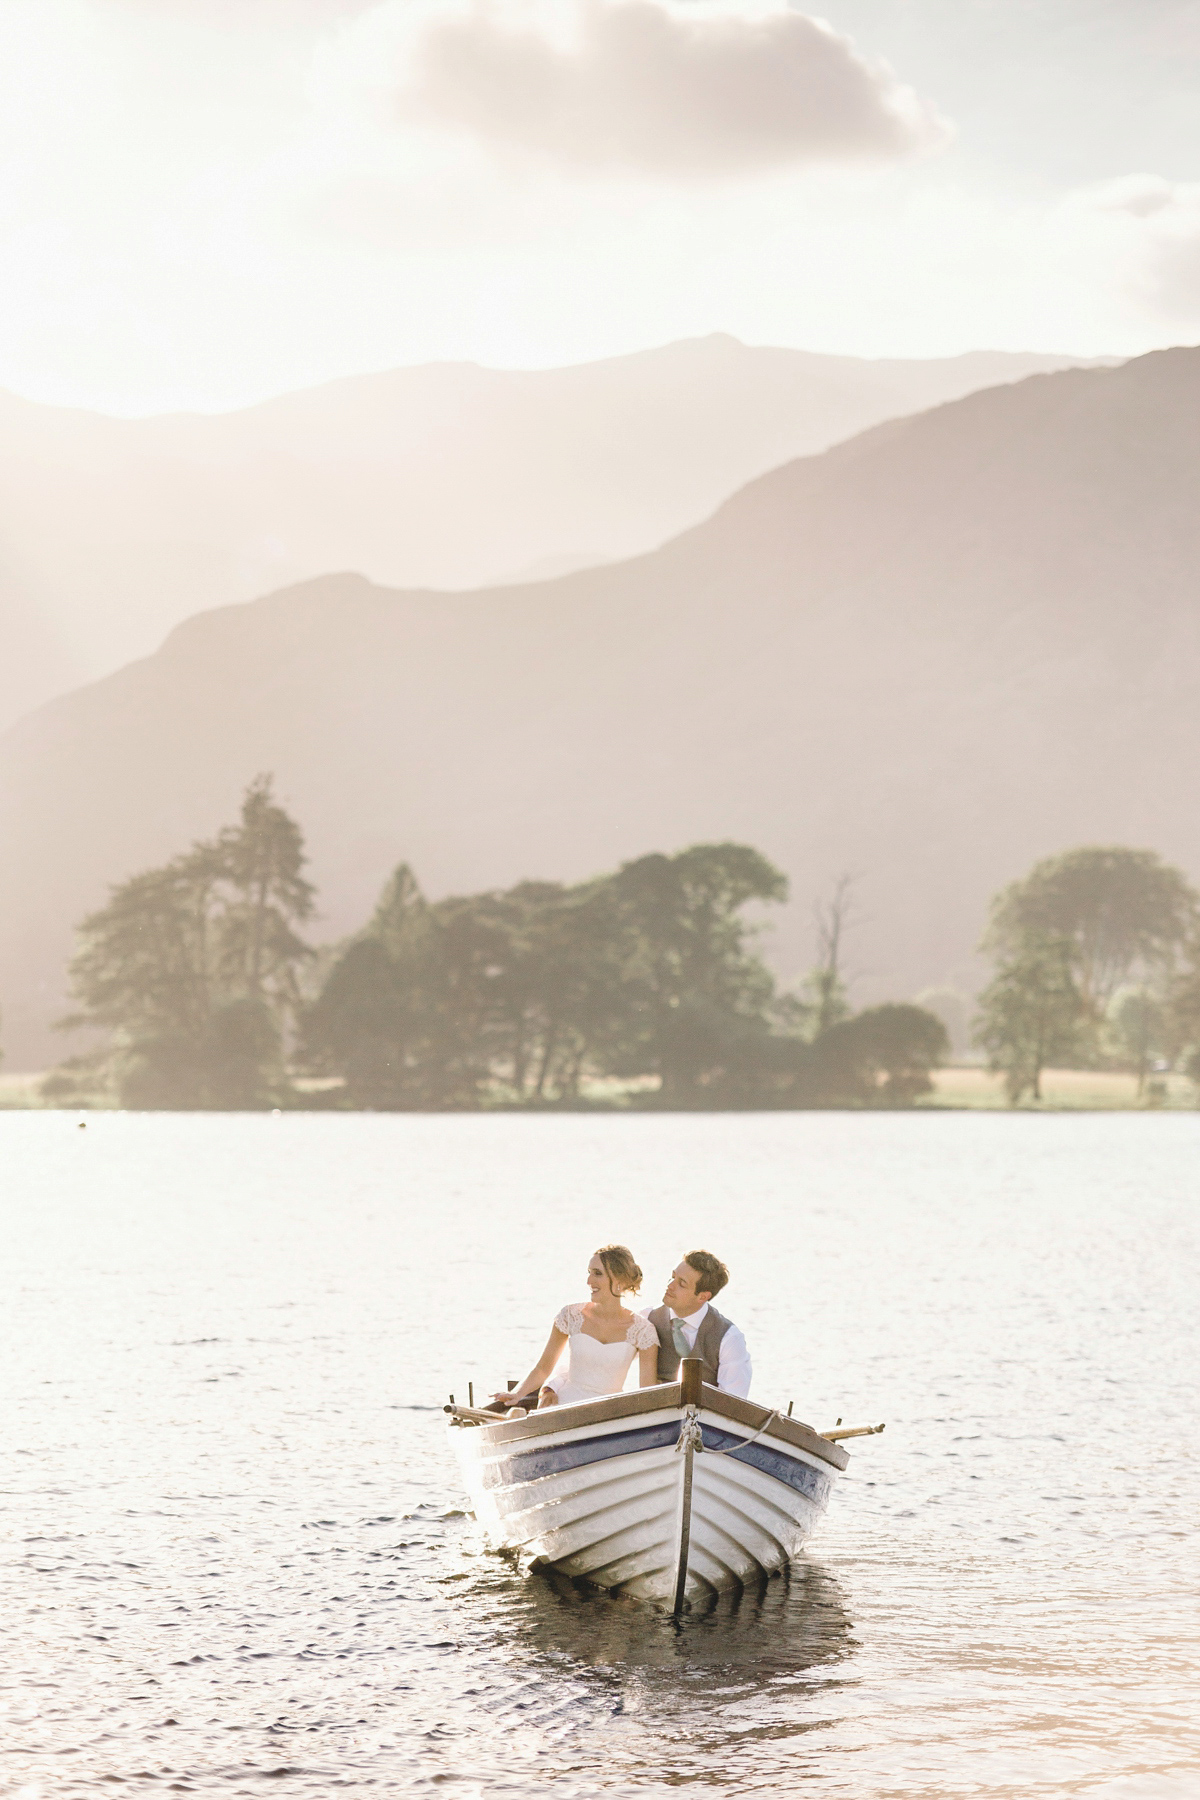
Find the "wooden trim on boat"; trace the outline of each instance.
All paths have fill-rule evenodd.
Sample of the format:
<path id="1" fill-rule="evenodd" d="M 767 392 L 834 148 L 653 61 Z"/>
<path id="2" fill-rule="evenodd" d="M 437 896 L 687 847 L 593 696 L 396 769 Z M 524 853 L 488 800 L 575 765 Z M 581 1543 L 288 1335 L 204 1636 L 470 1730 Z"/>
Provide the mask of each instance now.
<path id="1" fill-rule="evenodd" d="M 703 1360 L 695 1356 L 683 1358 L 680 1363 L 680 1405 L 684 1407 L 699 1405 L 701 1401 Z"/>
<path id="2" fill-rule="evenodd" d="M 487 1443 L 508 1444 L 684 1406 L 680 1382 L 672 1382 L 615 1394 L 602 1401 L 590 1401 L 571 1406 L 556 1406 L 533 1411 L 517 1419 L 504 1419 L 477 1409 L 458 1406 L 447 1409 L 451 1416 L 487 1432 Z M 764 1434 L 806 1451 L 839 1470 L 847 1468 L 850 1454 L 806 1424 L 777 1413 Z M 719 1415 L 758 1432 L 770 1418 L 771 1409 L 703 1383 L 699 1403 L 701 1410 Z"/>
<path id="3" fill-rule="evenodd" d="M 764 1434 L 807 1451 L 839 1470 L 844 1470 L 849 1464 L 849 1453 L 800 1421 L 777 1414 Z M 759 1431 L 770 1416 L 771 1409 L 705 1384 L 702 1388 L 701 1410 L 716 1413 Z"/>
<path id="4" fill-rule="evenodd" d="M 464 1417 L 479 1424 L 488 1433 L 488 1442 L 505 1444 L 658 1411 L 678 1408 L 680 1388 L 677 1381 L 608 1396 L 602 1401 L 591 1401 L 572 1405 L 541 1408 L 516 1419 L 503 1419 L 489 1413 L 486 1425 L 473 1410 L 458 1406 L 448 1409 L 454 1417 Z"/>

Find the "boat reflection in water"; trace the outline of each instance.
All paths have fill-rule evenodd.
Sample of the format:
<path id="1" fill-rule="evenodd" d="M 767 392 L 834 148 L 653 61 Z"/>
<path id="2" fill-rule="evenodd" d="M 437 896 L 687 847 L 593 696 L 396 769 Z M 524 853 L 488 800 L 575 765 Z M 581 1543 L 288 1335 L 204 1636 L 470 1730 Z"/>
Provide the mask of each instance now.
<path id="1" fill-rule="evenodd" d="M 676 1618 L 668 1609 L 580 1583 L 547 1568 L 527 1572 L 515 1553 L 485 1548 L 479 1533 L 468 1531 L 459 1539 L 462 1560 L 442 1578 L 453 1587 L 472 1646 L 472 1707 L 487 1704 L 497 1768 L 528 1782 L 516 1792 L 540 1792 L 539 1780 L 554 1777 L 570 1795 L 654 1794 L 694 1780 L 704 1791 L 786 1793 L 823 1765 L 830 1726 L 844 1710 L 835 1693 L 854 1685 L 858 1644 L 842 1590 L 834 1577 L 805 1554 L 780 1573 L 719 1595 Z M 789 1787 L 770 1785 L 786 1755 Z"/>
<path id="2" fill-rule="evenodd" d="M 678 1673 L 681 1665 L 709 1672 L 740 1670 L 760 1681 L 797 1674 L 839 1661 L 856 1647 L 844 1597 L 836 1579 L 819 1565 L 805 1558 L 754 1585 L 718 1595 L 680 1619 L 627 1598 L 594 1590 L 550 1570 L 535 1570 L 523 1585 L 521 1602 L 510 1622 L 516 1640 L 526 1649 L 594 1667 L 662 1669 Z"/>

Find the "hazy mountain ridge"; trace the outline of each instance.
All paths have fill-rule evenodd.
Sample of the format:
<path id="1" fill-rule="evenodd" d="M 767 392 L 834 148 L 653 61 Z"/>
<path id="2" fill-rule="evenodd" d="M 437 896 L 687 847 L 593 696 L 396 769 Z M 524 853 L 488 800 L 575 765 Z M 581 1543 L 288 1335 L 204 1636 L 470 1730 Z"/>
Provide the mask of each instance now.
<path id="1" fill-rule="evenodd" d="M 720 335 L 572 368 L 525 372 L 442 364 L 349 377 L 233 413 L 117 419 L 0 395 L 0 503 L 16 594 L 27 617 L 64 648 L 64 661 L 14 655 L 7 687 L 0 690 L 0 725 L 83 674 L 97 674 L 156 648 L 169 628 L 186 616 L 338 567 L 354 567 L 389 585 L 466 588 L 593 558 L 598 562 L 650 548 L 702 517 L 747 479 L 798 454 L 815 451 L 876 421 L 1066 360 L 984 353 L 932 362 L 865 362 L 741 344 Z"/>
<path id="2" fill-rule="evenodd" d="M 537 876 L 578 877 L 649 849 L 735 836 L 755 843 L 793 874 L 798 905 L 778 948 L 785 969 L 807 959 L 807 904 L 843 869 L 861 870 L 864 921 L 850 947 L 860 1002 L 950 978 L 966 981 L 989 894 L 1040 855 L 1084 840 L 1147 844 L 1200 871 L 1200 823 L 1185 775 L 1200 754 L 1200 620 L 1195 573 L 1200 564 L 1200 351 L 1172 351 L 1109 370 L 1066 372 L 976 394 L 765 475 L 657 553 L 549 582 L 460 595 L 379 589 L 360 576 L 334 576 L 187 621 L 154 656 L 42 710 L 0 739 L 0 825 L 14 872 L 0 898 L 0 992 L 13 1059 L 42 1058 L 74 921 L 116 880 L 215 828 L 253 774 L 269 768 L 309 835 L 328 937 L 360 924 L 390 866 L 405 856 L 435 895 Z"/>
<path id="3" fill-rule="evenodd" d="M 0 568 L 0 727 L 28 710 L 29 698 L 67 690 L 83 678 L 85 671 L 29 600 L 29 584 L 9 570 Z"/>

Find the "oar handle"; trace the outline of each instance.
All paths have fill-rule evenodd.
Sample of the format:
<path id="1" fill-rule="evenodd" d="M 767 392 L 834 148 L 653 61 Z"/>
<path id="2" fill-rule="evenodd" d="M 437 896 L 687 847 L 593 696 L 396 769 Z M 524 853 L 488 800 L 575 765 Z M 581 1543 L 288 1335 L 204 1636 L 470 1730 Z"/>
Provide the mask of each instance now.
<path id="1" fill-rule="evenodd" d="M 526 1414 L 519 1408 L 507 1408 L 502 1410 L 483 1409 L 452 1404 L 443 1406 L 444 1412 L 459 1420 L 467 1420 L 483 1424 L 497 1424 Z"/>
<path id="2" fill-rule="evenodd" d="M 871 1424 L 848 1427 L 838 1426 L 819 1434 L 827 1440 L 832 1441 L 877 1434 L 883 1432 L 885 1428 L 885 1422 L 876 1424 Z"/>

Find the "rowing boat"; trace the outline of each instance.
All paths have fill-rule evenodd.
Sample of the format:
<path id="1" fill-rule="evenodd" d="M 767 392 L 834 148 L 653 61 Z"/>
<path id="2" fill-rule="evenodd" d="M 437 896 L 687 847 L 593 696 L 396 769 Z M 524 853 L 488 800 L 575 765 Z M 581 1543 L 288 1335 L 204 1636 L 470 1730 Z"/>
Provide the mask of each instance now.
<path id="1" fill-rule="evenodd" d="M 684 1611 L 727 1589 L 754 1583 L 786 1566 L 812 1532 L 828 1503 L 834 1482 L 850 1458 L 839 1442 L 790 1417 L 700 1382 L 701 1363 L 690 1357 L 682 1362 L 679 1381 L 499 1419 L 495 1413 L 451 1404 L 449 1427 L 475 1514 L 493 1543 L 576 1579 Z M 883 1427 L 861 1427 L 838 1434 L 852 1436 Z"/>

